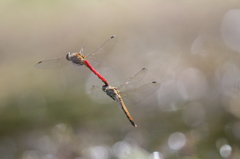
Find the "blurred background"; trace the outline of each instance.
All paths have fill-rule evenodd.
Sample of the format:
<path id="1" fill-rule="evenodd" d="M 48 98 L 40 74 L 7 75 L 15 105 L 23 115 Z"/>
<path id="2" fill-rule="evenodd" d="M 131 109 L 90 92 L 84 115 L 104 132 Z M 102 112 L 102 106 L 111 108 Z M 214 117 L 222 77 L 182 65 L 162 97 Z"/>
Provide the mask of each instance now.
<path id="1" fill-rule="evenodd" d="M 0 74 L 0 158 L 5 159 L 148 159 L 185 159 L 240 158 L 240 32 L 240 2 L 236 0 L 223 1 L 215 0 L 210 1 L 172 0 L 133 0 L 129 1 L 91 0 L 53 0 L 49 1 L 39 0 L 30 1 L 24 0 L 2 0 L 0 6 Z M 153 81 L 161 83 L 159 89 L 135 105 L 126 105 L 138 126 L 134 128 L 129 122 L 115 101 L 106 96 L 99 98 L 92 94 L 90 90 L 92 85 L 102 86 L 101 81 L 87 69 L 82 66 L 76 69 L 72 65 L 55 69 L 36 69 L 35 64 L 40 60 L 63 57 L 69 52 L 77 52 L 85 45 L 86 52 L 94 50 L 112 35 L 117 35 L 118 41 L 115 46 L 96 69 L 110 82 L 112 86 L 116 86 L 144 67 L 148 68 L 148 73 L 139 85 Z M 147 92 L 138 92 L 142 94 Z"/>

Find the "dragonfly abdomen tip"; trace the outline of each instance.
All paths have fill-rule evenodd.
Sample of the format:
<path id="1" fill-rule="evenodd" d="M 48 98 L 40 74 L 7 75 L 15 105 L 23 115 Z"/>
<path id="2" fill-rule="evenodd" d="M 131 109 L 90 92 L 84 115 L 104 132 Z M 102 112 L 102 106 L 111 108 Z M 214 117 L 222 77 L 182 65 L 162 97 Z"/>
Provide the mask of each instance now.
<path id="1" fill-rule="evenodd" d="M 130 121 L 133 126 L 136 127 L 137 127 L 137 123 L 136 125 L 134 121 Z"/>

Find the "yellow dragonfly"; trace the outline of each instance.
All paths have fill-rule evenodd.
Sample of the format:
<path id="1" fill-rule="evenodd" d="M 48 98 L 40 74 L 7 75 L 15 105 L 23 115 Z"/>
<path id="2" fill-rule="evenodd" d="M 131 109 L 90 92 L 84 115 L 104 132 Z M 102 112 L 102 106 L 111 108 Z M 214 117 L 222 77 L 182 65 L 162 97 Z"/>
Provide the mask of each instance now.
<path id="1" fill-rule="evenodd" d="M 126 106 L 124 102 L 124 100 L 126 100 L 130 101 L 131 104 L 135 104 L 138 103 L 146 98 L 156 91 L 160 86 L 160 85 L 158 82 L 154 81 L 150 83 L 148 83 L 138 87 L 135 87 L 135 85 L 141 81 L 146 74 L 148 69 L 144 68 L 142 69 L 127 80 L 123 83 L 121 84 L 117 87 L 113 87 L 109 85 L 104 85 L 102 86 L 102 90 L 110 97 L 117 102 L 122 109 L 126 115 L 131 124 L 135 127 L 137 127 L 137 125 L 134 121 Z M 93 86 L 92 89 L 93 92 L 97 86 Z M 120 90 L 124 90 L 125 88 L 125 92 Z"/>

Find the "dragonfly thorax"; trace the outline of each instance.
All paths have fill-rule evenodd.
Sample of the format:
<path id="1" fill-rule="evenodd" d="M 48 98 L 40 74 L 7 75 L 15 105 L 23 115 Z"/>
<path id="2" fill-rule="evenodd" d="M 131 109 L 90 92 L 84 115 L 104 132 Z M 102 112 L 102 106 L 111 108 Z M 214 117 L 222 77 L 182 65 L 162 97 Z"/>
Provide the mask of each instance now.
<path id="1" fill-rule="evenodd" d="M 70 52 L 66 55 L 66 59 L 69 61 L 70 61 L 75 64 L 80 65 L 84 65 L 84 61 L 86 60 L 85 57 L 86 56 L 84 56 L 79 53 L 70 53 Z"/>
<path id="2" fill-rule="evenodd" d="M 116 87 L 113 87 L 104 85 L 103 87 L 102 85 L 102 89 L 105 93 L 106 92 L 107 95 L 111 97 L 111 98 L 115 100 L 117 97 L 115 96 L 118 96 L 119 92 Z"/>

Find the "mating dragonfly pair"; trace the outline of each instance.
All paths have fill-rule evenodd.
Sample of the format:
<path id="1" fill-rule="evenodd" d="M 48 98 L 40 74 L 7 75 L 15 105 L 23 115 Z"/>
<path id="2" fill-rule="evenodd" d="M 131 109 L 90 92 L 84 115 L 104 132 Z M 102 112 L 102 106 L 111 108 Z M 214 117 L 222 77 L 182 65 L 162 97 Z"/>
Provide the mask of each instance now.
<path id="1" fill-rule="evenodd" d="M 104 84 L 102 87 L 102 91 L 103 91 L 110 97 L 118 103 L 123 110 L 130 122 L 134 127 L 137 127 L 126 106 L 122 97 L 126 98 L 127 99 L 134 99 L 131 101 L 135 103 L 139 102 L 156 91 L 159 87 L 159 83 L 155 82 L 148 83 L 137 88 L 132 88 L 132 86 L 142 80 L 145 75 L 147 71 L 146 67 L 142 69 L 127 80 L 123 83 L 118 86 L 119 87 L 114 87 L 110 86 L 108 81 L 94 69 L 87 59 L 92 60 L 99 64 L 109 51 L 113 48 L 117 41 L 117 37 L 115 36 L 111 36 L 108 40 L 103 43 L 97 50 L 87 54 L 84 57 L 83 50 L 84 52 L 84 48 L 83 46 L 79 53 L 71 53 L 69 52 L 66 56 L 66 58 L 57 58 L 41 61 L 36 64 L 36 68 L 41 68 L 45 69 L 52 68 L 56 68 L 62 66 L 66 61 L 67 60 L 73 64 L 79 66 L 85 65 L 87 67 L 100 79 L 101 79 Z M 125 88 L 129 88 L 130 86 L 131 88 L 121 93 L 121 89 Z M 94 86 L 93 85 L 92 90 L 98 87 Z"/>

